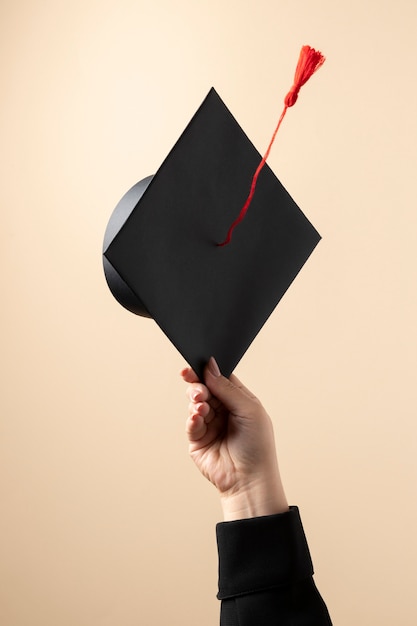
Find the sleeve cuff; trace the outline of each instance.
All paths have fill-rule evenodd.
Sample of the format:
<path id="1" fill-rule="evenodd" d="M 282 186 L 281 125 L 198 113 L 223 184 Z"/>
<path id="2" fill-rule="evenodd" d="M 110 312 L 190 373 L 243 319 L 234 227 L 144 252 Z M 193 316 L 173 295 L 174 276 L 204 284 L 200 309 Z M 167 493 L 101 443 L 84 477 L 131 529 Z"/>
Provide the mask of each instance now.
<path id="1" fill-rule="evenodd" d="M 216 528 L 219 563 L 219 591 L 217 597 L 221 600 L 292 583 L 311 577 L 313 573 L 313 567 L 298 508 L 291 506 L 288 512 L 275 515 L 219 523 Z"/>

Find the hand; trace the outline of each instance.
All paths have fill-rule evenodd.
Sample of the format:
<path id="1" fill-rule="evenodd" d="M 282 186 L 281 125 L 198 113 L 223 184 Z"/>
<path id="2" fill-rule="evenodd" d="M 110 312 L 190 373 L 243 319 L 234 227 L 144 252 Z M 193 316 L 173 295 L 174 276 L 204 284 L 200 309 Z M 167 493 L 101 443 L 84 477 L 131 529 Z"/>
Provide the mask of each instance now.
<path id="1" fill-rule="evenodd" d="M 220 494 L 225 520 L 230 520 L 284 512 L 288 510 L 288 505 L 281 482 L 276 454 L 272 422 L 257 398 L 233 375 L 228 379 L 222 376 L 215 361 L 212 357 L 204 373 L 204 384 L 200 382 L 191 368 L 185 368 L 181 373 L 184 380 L 189 383 L 187 394 L 190 400 L 189 413 L 186 426 L 189 442 L 189 453 L 202 474 L 216 486 Z"/>

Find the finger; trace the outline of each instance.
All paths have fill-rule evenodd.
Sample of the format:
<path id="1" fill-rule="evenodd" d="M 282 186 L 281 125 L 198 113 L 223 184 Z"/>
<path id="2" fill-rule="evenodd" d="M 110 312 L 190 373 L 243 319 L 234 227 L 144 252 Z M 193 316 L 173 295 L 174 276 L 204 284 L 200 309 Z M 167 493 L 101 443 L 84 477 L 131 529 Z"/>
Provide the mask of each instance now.
<path id="1" fill-rule="evenodd" d="M 206 424 L 209 424 L 217 415 L 216 411 L 209 404 L 205 402 L 200 403 L 196 403 L 190 402 L 188 410 L 190 416 L 196 415 L 201 416 L 204 420 Z"/>
<path id="2" fill-rule="evenodd" d="M 190 402 L 188 406 L 188 412 L 190 416 L 193 415 L 198 415 L 203 417 L 204 418 L 207 416 L 210 410 L 210 406 L 206 403 L 199 402 L 195 403 L 194 402 Z"/>
<path id="3" fill-rule="evenodd" d="M 180 374 L 184 381 L 188 383 L 195 383 L 200 382 L 198 377 L 197 375 L 192 368 L 188 367 L 186 367 L 181 370 Z"/>
<path id="4" fill-rule="evenodd" d="M 180 374 L 184 381 L 190 383 L 199 383 L 200 381 L 197 375 L 192 368 L 186 367 L 181 370 Z M 240 381 L 236 375 L 232 374 L 229 379 L 234 385 L 240 389 L 250 397 L 252 398 L 256 398 L 256 396 Z"/>
<path id="5" fill-rule="evenodd" d="M 200 383 L 195 383 L 188 386 L 186 390 L 186 394 L 190 401 L 195 402 L 208 402 L 211 398 L 211 394 L 206 386 Z"/>
<path id="6" fill-rule="evenodd" d="M 186 428 L 190 445 L 190 452 L 195 452 L 213 444 L 215 440 L 222 436 L 225 428 L 225 424 L 223 420 L 219 418 L 207 423 L 207 418 L 205 419 L 198 415 L 193 415 L 188 418 Z"/>
<path id="7" fill-rule="evenodd" d="M 210 404 L 210 408 L 215 414 L 222 406 L 222 402 L 212 395 L 209 390 L 205 385 L 198 384 L 187 387 L 186 394 L 189 399 L 191 403 L 197 403 L 202 402 Z"/>
<path id="8" fill-rule="evenodd" d="M 236 414 L 246 414 L 252 406 L 255 396 L 248 391 L 244 387 L 235 376 L 232 380 L 222 376 L 215 360 L 211 356 L 208 365 L 205 369 L 205 382 L 211 393 L 230 411 Z"/>
<path id="9" fill-rule="evenodd" d="M 199 441 L 206 435 L 207 431 L 207 425 L 204 420 L 202 416 L 193 414 L 188 417 L 186 424 L 186 431 L 188 438 L 190 442 L 195 442 Z"/>

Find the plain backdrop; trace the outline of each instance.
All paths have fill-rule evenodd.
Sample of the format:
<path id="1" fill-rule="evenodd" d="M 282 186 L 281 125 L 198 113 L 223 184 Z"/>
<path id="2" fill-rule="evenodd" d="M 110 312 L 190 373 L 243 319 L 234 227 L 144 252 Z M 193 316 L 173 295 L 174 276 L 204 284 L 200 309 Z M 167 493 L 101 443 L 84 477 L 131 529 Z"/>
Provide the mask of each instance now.
<path id="1" fill-rule="evenodd" d="M 417 623 L 415 562 L 417 558 L 416 296 L 417 8 L 413 0 L 280 0 L 152 0 L 2 0 L 0 5 L 1 305 L 0 530 L 0 622 L 2 626 L 213 626 L 218 623 L 215 523 L 222 518 L 217 496 L 189 461 L 184 433 L 187 404 L 179 374 L 184 361 L 152 321 L 133 316 L 117 304 L 105 285 L 101 264 L 102 237 L 111 212 L 122 195 L 139 180 L 155 172 L 209 90 L 213 85 L 261 153 L 266 149 L 292 80 L 300 48 L 306 43 L 324 52 L 328 61 L 303 89 L 296 106 L 288 112 L 268 163 L 324 238 L 235 371 L 260 398 L 273 417 L 282 473 L 290 502 L 300 507 L 315 566 L 316 580 L 337 626 L 413 626 Z"/>

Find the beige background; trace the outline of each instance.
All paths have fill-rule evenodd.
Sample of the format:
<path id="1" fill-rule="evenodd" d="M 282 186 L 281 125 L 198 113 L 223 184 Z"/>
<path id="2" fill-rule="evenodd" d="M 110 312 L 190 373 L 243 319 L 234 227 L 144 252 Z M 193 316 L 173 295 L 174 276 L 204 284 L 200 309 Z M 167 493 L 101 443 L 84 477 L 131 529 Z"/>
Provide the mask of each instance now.
<path id="1" fill-rule="evenodd" d="M 152 321 L 136 318 L 117 305 L 106 288 L 101 269 L 101 239 L 112 208 L 131 185 L 156 169 L 213 84 L 260 151 L 265 150 L 291 81 L 300 46 L 307 43 L 324 51 L 328 62 L 303 90 L 297 106 L 289 112 L 269 163 L 323 236 L 322 242 L 236 371 L 261 398 L 274 418 L 284 481 L 290 501 L 300 506 L 315 563 L 316 579 L 337 626 L 414 626 L 417 622 L 415 597 L 417 436 L 416 417 L 416 224 L 417 92 L 416 88 L 417 10 L 413 0 L 318 0 L 314 1 L 140 0 L 2 0 L 0 7 L 2 363 L 0 466 L 0 622 L 2 626 L 123 626 L 156 624 L 212 626 L 218 622 L 217 579 L 214 527 L 221 514 L 214 489 L 201 478 L 188 459 L 183 431 L 187 405 L 178 372 L 184 363 Z"/>

